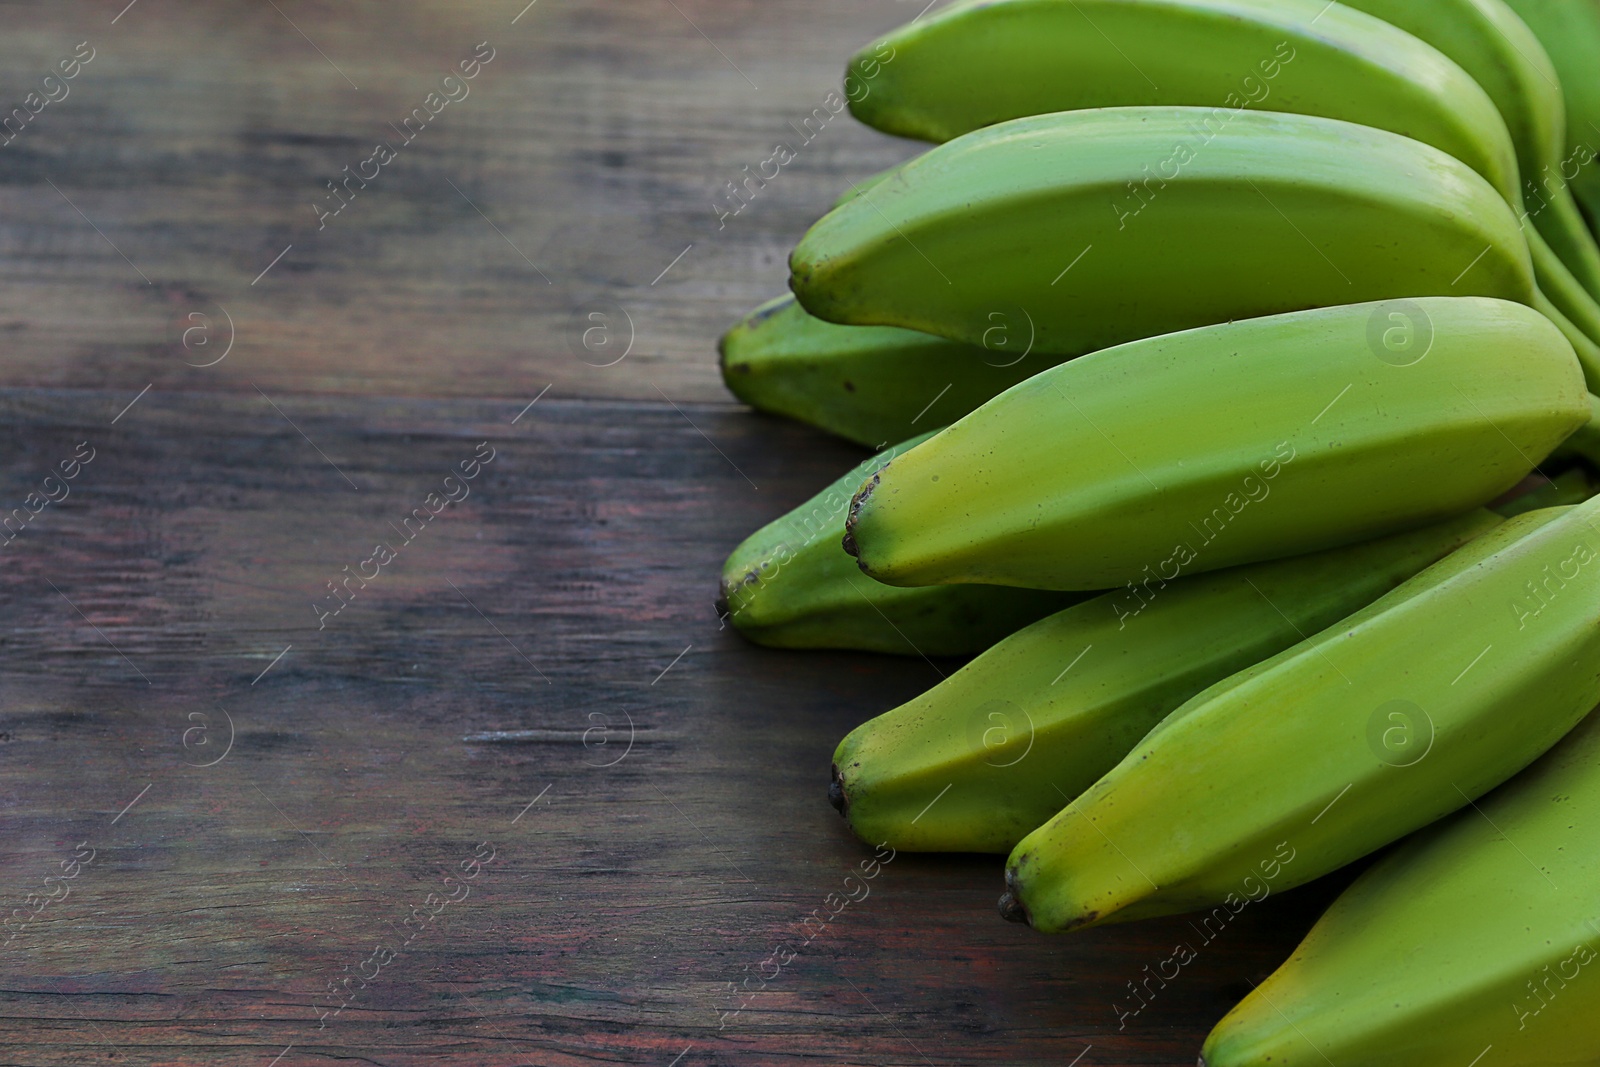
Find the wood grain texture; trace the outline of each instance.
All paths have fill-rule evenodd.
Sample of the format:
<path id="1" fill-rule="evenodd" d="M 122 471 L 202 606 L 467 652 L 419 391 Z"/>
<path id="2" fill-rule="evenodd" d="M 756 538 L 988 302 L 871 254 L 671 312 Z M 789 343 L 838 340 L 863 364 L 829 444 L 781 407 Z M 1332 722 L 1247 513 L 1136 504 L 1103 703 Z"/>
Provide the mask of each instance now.
<path id="1" fill-rule="evenodd" d="M 845 54 L 921 5 L 880 0 L 540 0 L 512 24 L 521 3 L 195 3 L 118 2 L 15 5 L 0 45 L 0 100 L 19 100 L 77 41 L 91 40 L 96 58 L 0 155 L 0 514 L 31 513 L 0 555 L 0 918 L 0 1064 L 657 1064 L 1189 1064 L 1210 1024 L 1290 950 L 1332 888 L 1314 886 L 1250 908 L 1209 945 L 1181 918 L 1048 940 L 997 919 L 998 858 L 897 856 L 826 926 L 806 925 L 870 855 L 825 803 L 828 757 L 840 735 L 937 680 L 920 659 L 768 652 L 721 630 L 711 604 L 719 562 L 740 538 L 832 480 L 859 452 L 723 402 L 710 347 L 729 318 L 782 287 L 784 251 L 845 182 L 901 159 L 909 148 L 837 121 L 751 207 L 718 231 L 710 197 L 836 86 Z M 497 58 L 343 213 L 318 234 L 311 200 L 460 58 L 487 38 Z M 573 340 L 573 315 L 620 304 L 635 320 L 634 348 L 612 368 Z M 399 526 L 484 442 L 495 452 L 469 490 L 406 540 Z M 321 628 L 315 605 L 381 542 L 395 557 Z M 1128 991 L 1182 942 L 1200 954 L 1135 1017 Z M 57 504 L 29 496 L 86 445 L 94 451 Z M 768 958 L 782 944 L 796 954 L 775 976 Z M 494 855 L 468 883 L 463 862 Z M 63 883 L 63 861 L 93 854 Z"/>

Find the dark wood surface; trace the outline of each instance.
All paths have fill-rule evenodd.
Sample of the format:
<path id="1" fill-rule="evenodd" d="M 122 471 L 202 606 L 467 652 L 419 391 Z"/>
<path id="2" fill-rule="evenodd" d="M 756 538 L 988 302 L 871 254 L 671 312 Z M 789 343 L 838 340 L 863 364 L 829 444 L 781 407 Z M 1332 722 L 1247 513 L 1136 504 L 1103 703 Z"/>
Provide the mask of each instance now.
<path id="1" fill-rule="evenodd" d="M 1254 906 L 1208 946 L 1182 918 L 1049 939 L 998 920 L 998 858 L 897 856 L 824 928 L 802 926 L 869 856 L 825 802 L 828 756 L 842 733 L 938 679 L 923 660 L 760 651 L 720 628 L 711 604 L 719 561 L 741 537 L 832 480 L 859 452 L 728 404 L 714 368 L 714 338 L 735 314 L 782 289 L 786 249 L 843 185 L 911 151 L 837 118 L 751 206 L 719 230 L 712 198 L 835 88 L 848 51 L 921 7 L 889 0 L 550 0 L 400 4 L 97 2 L 6 5 L 0 100 L 17 102 L 84 39 L 96 57 L 0 154 L 4 226 L 0 230 L 0 514 L 24 505 L 74 453 L 94 457 L 0 552 L 7 621 L 0 633 L 0 915 L 0 1064 L 786 1064 L 1189 1064 L 1210 1024 L 1290 950 L 1331 889 L 1317 886 Z M 496 51 L 477 79 L 322 231 L 310 204 L 482 40 Z M 495 453 L 461 499 L 404 542 L 395 527 L 485 442 Z M 368 585 L 318 628 L 326 583 L 361 567 L 378 541 L 401 547 Z M 612 367 L 577 341 L 593 310 L 634 323 L 628 356 Z M 1135 1017 L 1129 991 L 1185 941 L 1200 954 Z M 778 974 L 768 959 L 785 943 L 798 952 Z"/>

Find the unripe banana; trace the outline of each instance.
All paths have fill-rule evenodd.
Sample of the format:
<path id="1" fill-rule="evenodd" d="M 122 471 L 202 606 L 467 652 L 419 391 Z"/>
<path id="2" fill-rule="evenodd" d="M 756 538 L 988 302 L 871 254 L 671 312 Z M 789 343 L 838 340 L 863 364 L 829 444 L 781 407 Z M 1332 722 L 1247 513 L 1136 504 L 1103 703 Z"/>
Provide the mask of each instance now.
<path id="1" fill-rule="evenodd" d="M 1499 109 L 1516 147 L 1526 203 L 1535 225 L 1593 298 L 1600 299 L 1600 255 L 1565 182 L 1559 178 L 1566 137 L 1565 105 L 1557 72 L 1534 32 L 1501 0 L 1346 0 L 1346 5 L 1383 19 L 1428 42 L 1464 68 L 1483 88 Z M 1591 64 L 1586 76 L 1595 77 Z"/>
<path id="2" fill-rule="evenodd" d="M 802 505 L 753 534 L 736 548 L 723 567 L 718 613 L 752 641 L 773 647 L 852 649 L 908 655 L 958 655 L 976 653 L 1019 628 L 1083 599 L 1078 595 L 985 586 L 896 589 L 865 579 L 839 545 L 846 506 L 858 482 L 899 453 L 932 436 L 931 432 L 874 455 Z"/>
<path id="3" fill-rule="evenodd" d="M 1528 513 L 1507 521 L 1340 623 L 1196 696 L 1163 721 L 1121 763 L 1055 818 L 1022 841 L 1009 859 L 1003 913 L 1048 931 L 1233 904 L 1258 891 L 1264 875 L 1274 891 L 1296 886 L 1344 865 L 1469 803 L 1540 756 L 1600 701 L 1600 499 L 1573 507 Z"/>
<path id="4" fill-rule="evenodd" d="M 728 331 L 719 345 L 724 383 L 738 398 L 758 410 L 795 419 L 873 448 L 906 438 L 921 429 L 954 421 L 1033 373 L 1059 362 L 1058 358 L 990 350 L 913 331 L 889 327 L 839 326 L 808 315 L 790 294 L 762 305 Z"/>
<path id="5" fill-rule="evenodd" d="M 1542 1067 L 1600 1062 L 1600 984 L 1595 974 L 1600 958 L 1600 717 L 1591 715 L 1544 758 L 1479 803 L 1408 840 L 1366 872 L 1336 900 L 1291 957 L 1223 1020 L 1208 1038 L 1200 1061 L 1203 1067 L 1324 1067 L 1328 1063 L 1366 1067 L 1467 1067 L 1479 1059 L 1496 1067 Z"/>
<path id="6" fill-rule="evenodd" d="M 849 72 L 870 82 L 871 91 L 850 103 L 851 112 L 866 125 L 900 136 L 941 143 L 997 122 L 1053 112 L 1140 105 L 1271 111 L 1321 116 L 1384 129 L 1422 141 L 1468 164 L 1512 201 L 1519 194 L 1516 151 L 1495 104 L 1467 72 L 1434 47 L 1378 17 L 1324 0 L 962 0 L 893 31 L 852 58 Z"/>
<path id="7" fill-rule="evenodd" d="M 831 797 L 863 840 L 908 851 L 1007 852 L 1113 767 L 1166 715 L 1196 693 L 1350 614 L 1503 520 L 1479 510 L 1419 530 L 1341 549 L 1178 580 L 1163 590 L 1153 583 L 1108 593 L 1050 616 L 1007 637 L 923 695 L 852 730 L 835 751 Z"/>
<path id="8" fill-rule="evenodd" d="M 1110 108 L 1021 119 L 976 131 L 927 152 L 814 225 L 791 256 L 791 286 L 807 311 L 829 321 L 861 325 L 895 325 L 982 345 L 1000 332 L 1031 338 L 1030 351 L 1070 356 L 1143 337 L 1236 319 L 1366 300 L 1433 295 L 1483 295 L 1541 304 L 1517 218 L 1484 179 L 1453 157 L 1396 134 L 1329 119 L 1242 111 L 1218 129 L 1211 110 L 1191 108 Z"/>
<path id="9" fill-rule="evenodd" d="M 857 118 L 886 132 L 940 142 L 1000 121 L 1058 111 L 1133 105 L 1204 106 L 1224 116 L 1249 108 L 1347 120 L 1416 138 L 1464 161 L 1498 189 L 1520 219 L 1525 213 L 1518 174 L 1518 151 L 1496 105 L 1466 70 L 1422 38 L 1352 6 L 1315 0 L 967 0 L 896 30 L 851 60 L 852 75 L 871 83 L 871 91 L 850 103 Z M 1592 341 L 1600 340 L 1600 308 L 1572 270 L 1600 280 L 1600 255 L 1581 226 L 1575 236 L 1557 231 L 1559 257 L 1531 225 L 1527 234 L 1541 288 Z M 1537 72 L 1530 59 L 1502 77 L 1504 96 Z M 1513 111 L 1527 137 L 1537 137 L 1547 114 Z M 1450 11 L 1432 17 L 1412 13 L 1410 21 L 1426 29 Z M 1549 169 L 1544 145 L 1530 176 Z M 1559 210 L 1544 215 L 1542 225 L 1569 218 Z M 1466 17 L 1488 18 L 1469 2 Z M 1480 36 L 1496 24 L 1491 20 L 1476 28 Z M 1414 7 L 1419 0 L 1393 0 Z"/>
<path id="10" fill-rule="evenodd" d="M 1566 340 L 1544 317 L 1519 303 L 1479 298 L 1425 298 L 1319 309 L 1198 329 L 1120 345 L 1039 373 L 885 466 L 867 481 L 852 502 L 845 545 L 869 576 L 893 586 L 972 582 L 1058 589 L 1115 588 L 1153 571 L 1160 579 L 1312 551 L 1416 526 L 1483 504 L 1511 488 L 1589 416 L 1589 397 Z"/>
<path id="11" fill-rule="evenodd" d="M 1600 221 L 1600 166 L 1595 163 L 1600 147 L 1600 77 L 1595 76 L 1600 67 L 1600 7 L 1592 0 L 1506 0 L 1509 5 L 1538 38 L 1559 75 L 1566 111 L 1566 145 L 1558 173 L 1585 211 L 1592 230 Z"/>

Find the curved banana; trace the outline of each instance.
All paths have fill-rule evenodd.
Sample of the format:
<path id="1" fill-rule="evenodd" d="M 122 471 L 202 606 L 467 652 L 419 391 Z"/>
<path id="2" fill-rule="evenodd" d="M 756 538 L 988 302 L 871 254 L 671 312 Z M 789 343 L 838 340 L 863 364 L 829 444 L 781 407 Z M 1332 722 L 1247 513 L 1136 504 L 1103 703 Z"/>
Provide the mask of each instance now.
<path id="1" fill-rule="evenodd" d="M 850 505 L 845 545 L 869 576 L 893 586 L 972 582 L 1058 589 L 1107 588 L 1308 552 L 1415 526 L 1485 503 L 1513 486 L 1588 418 L 1590 400 L 1568 343 L 1544 317 L 1521 304 L 1482 298 L 1424 298 L 1320 309 L 1208 327 L 1129 343 L 1039 373 L 888 464 L 867 480 Z"/>
<path id="2" fill-rule="evenodd" d="M 1317 878 L 1470 803 L 1545 752 L 1600 700 L 1600 499 L 1572 507 L 1527 513 L 1508 520 L 1347 619 L 1198 695 L 1163 721 L 1121 763 L 1054 819 L 1019 843 L 1009 859 L 1002 913 L 1048 931 L 1233 904 L 1259 891 L 1264 875 L 1276 891 Z"/>
<path id="3" fill-rule="evenodd" d="M 1081 600 L 1083 596 L 1028 590 L 979 586 L 894 589 L 865 579 L 839 545 L 846 507 L 854 486 L 888 460 L 934 435 L 930 432 L 874 455 L 802 505 L 753 534 L 736 548 L 723 567 L 718 613 L 752 641 L 773 647 L 850 649 L 909 655 L 960 655 L 978 652 L 1019 628 Z"/>
<path id="4" fill-rule="evenodd" d="M 831 798 L 861 839 L 909 851 L 1006 852 L 1115 766 L 1165 715 L 1206 687 L 1285 649 L 1303 636 L 1335 623 L 1503 520 L 1491 512 L 1479 510 L 1419 530 L 1340 549 L 1183 579 L 1164 591 L 1146 586 L 1108 593 L 1049 616 L 1007 637 L 918 698 L 862 725 L 842 740 L 834 755 Z"/>
<path id="5" fill-rule="evenodd" d="M 1543 176 L 1546 181 L 1556 178 L 1566 183 L 1583 208 L 1593 232 L 1600 223 L 1600 165 L 1595 164 L 1600 148 L 1600 76 L 1600 7 L 1591 0 L 1505 0 L 1541 42 L 1561 81 L 1566 115 L 1566 145 L 1557 174 Z"/>
<path id="6" fill-rule="evenodd" d="M 887 327 L 841 326 L 810 317 L 789 294 L 762 305 L 724 334 L 720 346 L 722 375 L 727 388 L 751 407 L 813 425 L 872 448 L 910 436 L 920 428 L 945 425 L 1059 359 L 1038 354 L 1005 354 L 913 331 Z"/>
<path id="7" fill-rule="evenodd" d="M 1433 295 L 1483 295 L 1539 304 L 1526 244 L 1514 213 L 1479 174 L 1436 149 L 1386 131 L 1307 116 L 1242 111 L 1217 128 L 1211 110 L 1192 108 L 1109 108 L 1020 119 L 983 129 L 934 148 L 815 224 L 791 255 L 791 287 L 808 312 L 834 323 L 901 326 L 993 348 L 998 338 L 1027 351 L 1072 356 L 1133 339 L 1235 319 L 1365 300 Z"/>
<path id="8" fill-rule="evenodd" d="M 1565 103 L 1557 71 L 1534 32 L 1501 0 L 1345 0 L 1346 5 L 1387 21 L 1433 45 L 1467 71 L 1491 97 L 1505 121 L 1517 151 L 1527 207 L 1536 226 L 1591 296 L 1600 300 L 1600 253 L 1560 173 L 1566 138 Z"/>
<path id="9" fill-rule="evenodd" d="M 1600 984 L 1595 975 L 1600 955 L 1600 716 L 1591 716 L 1542 759 L 1479 804 L 1417 834 L 1366 872 L 1334 902 L 1291 957 L 1218 1025 L 1203 1047 L 1202 1067 L 1324 1067 L 1328 1062 L 1366 1067 L 1466 1067 L 1479 1058 L 1498 1067 L 1539 1067 L 1600 1062 Z"/>
<path id="10" fill-rule="evenodd" d="M 1059 111 L 1130 105 L 1210 106 L 1221 121 L 1244 108 L 1343 119 L 1412 137 L 1461 159 L 1497 188 L 1520 219 L 1525 216 L 1516 148 L 1495 103 L 1462 67 L 1427 42 L 1376 16 L 1324 0 L 965 0 L 890 33 L 851 60 L 851 73 L 871 90 L 850 103 L 857 118 L 887 133 L 942 142 L 996 122 Z M 1600 341 L 1600 306 L 1533 225 L 1525 228 L 1540 287 L 1590 341 Z"/>

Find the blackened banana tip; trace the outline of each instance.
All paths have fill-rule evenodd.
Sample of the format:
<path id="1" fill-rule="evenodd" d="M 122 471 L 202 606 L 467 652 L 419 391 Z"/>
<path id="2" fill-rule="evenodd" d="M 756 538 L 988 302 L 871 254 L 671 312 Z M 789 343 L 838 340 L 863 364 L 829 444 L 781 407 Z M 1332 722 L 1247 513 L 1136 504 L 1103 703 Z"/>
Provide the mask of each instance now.
<path id="1" fill-rule="evenodd" d="M 714 602 L 714 607 L 718 618 L 726 618 L 729 614 L 730 605 L 726 595 L 719 595 Z"/>
<path id="2" fill-rule="evenodd" d="M 841 778 L 836 764 L 831 767 L 831 777 L 828 795 L 830 804 L 843 816 L 847 813 L 848 803 Z"/>
<path id="3" fill-rule="evenodd" d="M 847 554 L 859 560 L 859 551 L 855 536 L 855 529 L 859 512 L 879 483 L 881 475 L 881 471 L 872 477 L 852 499 L 848 509 L 842 545 Z"/>
<path id="4" fill-rule="evenodd" d="M 999 897 L 998 906 L 999 914 L 1006 921 L 1025 924 L 1029 922 L 1026 909 L 1014 894 L 1008 890 Z"/>

